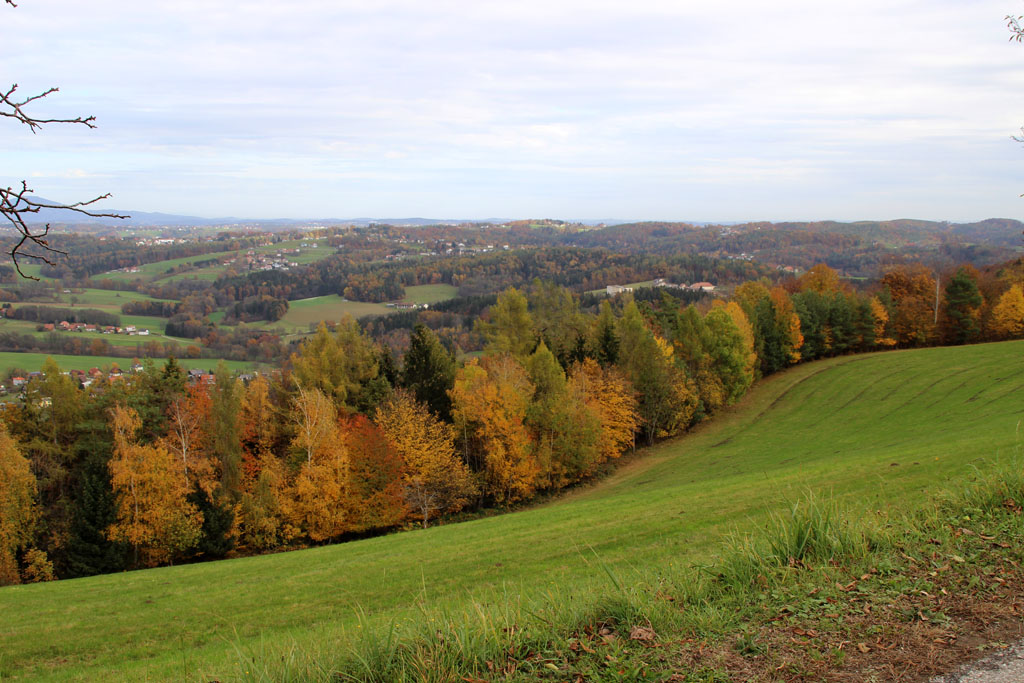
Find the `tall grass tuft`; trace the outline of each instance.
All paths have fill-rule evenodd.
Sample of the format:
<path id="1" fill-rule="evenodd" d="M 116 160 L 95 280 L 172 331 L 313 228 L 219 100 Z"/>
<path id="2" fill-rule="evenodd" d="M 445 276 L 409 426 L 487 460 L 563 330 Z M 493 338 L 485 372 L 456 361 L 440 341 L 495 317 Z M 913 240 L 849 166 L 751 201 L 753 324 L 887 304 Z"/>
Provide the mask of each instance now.
<path id="1" fill-rule="evenodd" d="M 727 591 L 743 591 L 752 585 L 765 584 L 772 576 L 816 564 L 856 561 L 865 557 L 878 548 L 889 544 L 889 539 L 878 525 L 872 525 L 868 519 L 859 516 L 855 523 L 848 514 L 844 513 L 835 499 L 808 494 L 803 499 L 791 504 L 784 513 L 772 513 L 765 528 L 754 535 L 732 535 L 727 539 L 725 551 L 717 565 L 702 568 L 711 573 L 719 587 Z"/>
<path id="2" fill-rule="evenodd" d="M 939 507 L 957 510 L 975 510 L 987 513 L 991 513 L 999 509 L 1014 511 L 1024 510 L 1024 459 L 1019 455 L 1007 461 L 997 461 L 983 471 L 975 467 L 973 478 L 941 499 Z"/>

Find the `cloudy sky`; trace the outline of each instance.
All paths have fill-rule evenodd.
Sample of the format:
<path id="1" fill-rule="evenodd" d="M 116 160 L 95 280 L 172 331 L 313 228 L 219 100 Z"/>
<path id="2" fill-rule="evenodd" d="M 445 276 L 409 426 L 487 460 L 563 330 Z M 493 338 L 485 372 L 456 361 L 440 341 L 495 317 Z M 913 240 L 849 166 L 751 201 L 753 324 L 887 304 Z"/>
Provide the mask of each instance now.
<path id="1" fill-rule="evenodd" d="M 57 85 L 62 91 L 35 108 L 37 116 L 96 115 L 100 128 L 50 126 L 37 134 L 0 119 L 1 183 L 27 181 L 42 196 L 67 202 L 110 191 L 116 208 L 212 216 L 271 217 L 523 217 L 705 220 L 874 219 L 909 217 L 957 220 L 1024 216 L 1024 147 L 1010 139 L 1024 124 L 1024 46 L 1009 42 L 1004 15 L 1024 12 L 1023 0 L 735 0 L 727 4 L 695 0 L 408 0 L 320 0 L 224 2 L 220 0 L 20 0 L 18 8 L 0 5 L 0 82 L 16 83 L 25 95 Z"/>

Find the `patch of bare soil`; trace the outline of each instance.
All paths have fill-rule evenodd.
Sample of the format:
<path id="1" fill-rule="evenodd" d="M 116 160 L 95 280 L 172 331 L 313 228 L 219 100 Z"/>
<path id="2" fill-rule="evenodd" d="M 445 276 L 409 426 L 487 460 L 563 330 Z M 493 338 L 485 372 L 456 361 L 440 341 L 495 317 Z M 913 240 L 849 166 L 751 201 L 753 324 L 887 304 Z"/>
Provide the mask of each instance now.
<path id="1" fill-rule="evenodd" d="M 900 593 L 887 596 L 894 582 L 884 585 L 878 577 L 869 574 L 838 588 L 820 613 L 801 617 L 784 610 L 768 617 L 760 629 L 711 646 L 705 643 L 684 643 L 678 655 L 677 673 L 668 680 L 700 680 L 696 673 L 709 672 L 705 680 L 717 680 L 718 674 L 734 681 L 815 681 L 846 682 L 885 681 L 924 682 L 957 669 L 961 665 L 1004 649 L 1024 636 L 1024 570 L 1010 557 L 990 557 L 977 564 L 945 564 L 942 555 L 934 552 L 927 561 L 909 562 L 896 581 Z"/>

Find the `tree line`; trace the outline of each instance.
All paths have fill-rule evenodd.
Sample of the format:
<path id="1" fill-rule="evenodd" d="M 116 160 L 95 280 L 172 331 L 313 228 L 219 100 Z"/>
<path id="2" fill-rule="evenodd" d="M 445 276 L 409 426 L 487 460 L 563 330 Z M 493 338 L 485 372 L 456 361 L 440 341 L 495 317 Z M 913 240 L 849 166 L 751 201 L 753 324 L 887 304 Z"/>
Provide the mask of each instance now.
<path id="1" fill-rule="evenodd" d="M 484 350 L 460 360 L 428 326 L 416 325 L 400 360 L 350 318 L 318 332 L 300 344 L 280 372 L 243 382 L 221 368 L 213 381 L 191 382 L 173 360 L 126 380 L 83 391 L 51 361 L 20 402 L 5 409 L 0 437 L 0 581 L 7 583 L 66 577 L 329 543 L 405 526 L 428 526 L 460 512 L 517 505 L 593 478 L 637 445 L 678 434 L 740 399 L 756 379 L 800 362 L 851 352 L 1024 337 L 1024 270 L 1020 261 L 983 272 L 961 266 L 938 289 L 930 271 L 917 267 L 896 267 L 867 291 L 855 291 L 823 264 L 786 283 L 752 280 L 737 286 L 728 299 L 685 301 L 666 295 L 641 303 L 629 296 L 602 301 L 595 312 L 582 309 L 579 297 L 563 285 L 542 281 L 501 292 L 474 323 Z"/>

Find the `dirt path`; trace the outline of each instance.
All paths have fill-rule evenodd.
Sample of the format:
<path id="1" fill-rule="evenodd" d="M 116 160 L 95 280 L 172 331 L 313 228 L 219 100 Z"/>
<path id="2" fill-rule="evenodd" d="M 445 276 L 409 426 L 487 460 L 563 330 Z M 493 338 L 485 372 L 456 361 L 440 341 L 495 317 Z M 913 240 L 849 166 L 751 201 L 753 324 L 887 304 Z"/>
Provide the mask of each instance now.
<path id="1" fill-rule="evenodd" d="M 1016 683 L 1024 681 L 1024 641 L 1020 641 L 1005 650 L 966 665 L 952 673 L 932 678 L 929 683 Z"/>

